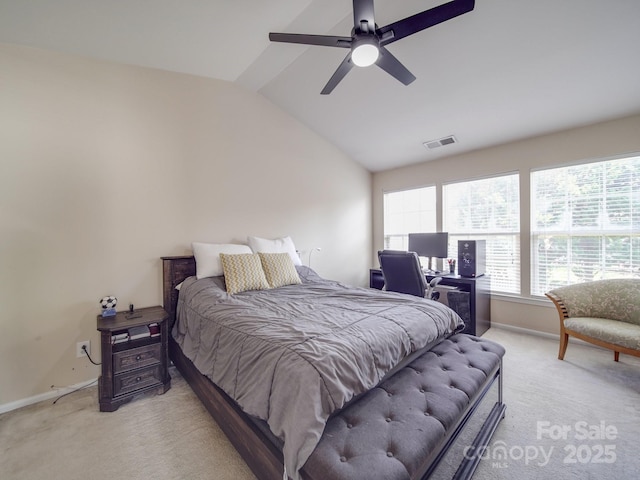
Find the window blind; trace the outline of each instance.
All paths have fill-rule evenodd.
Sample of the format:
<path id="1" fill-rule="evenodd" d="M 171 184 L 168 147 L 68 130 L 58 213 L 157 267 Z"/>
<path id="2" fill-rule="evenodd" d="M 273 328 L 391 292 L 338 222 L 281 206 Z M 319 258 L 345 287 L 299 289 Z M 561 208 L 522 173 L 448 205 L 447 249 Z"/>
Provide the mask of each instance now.
<path id="1" fill-rule="evenodd" d="M 531 173 L 531 201 L 532 295 L 542 295 L 547 291 L 559 286 L 613 277 L 640 277 L 640 156 L 630 157 L 537 171 Z"/>
<path id="2" fill-rule="evenodd" d="M 384 193 L 384 249 L 407 250 L 408 246 L 408 233 L 436 232 L 436 190 L 435 186 L 386 193 Z"/>
<path id="3" fill-rule="evenodd" d="M 443 231 L 449 231 L 449 257 L 457 258 L 457 240 L 486 240 L 486 262 L 487 274 L 491 275 L 491 291 L 520 294 L 520 225 L 519 180 L 518 174 L 510 174 L 497 177 L 448 184 L 443 186 Z"/>

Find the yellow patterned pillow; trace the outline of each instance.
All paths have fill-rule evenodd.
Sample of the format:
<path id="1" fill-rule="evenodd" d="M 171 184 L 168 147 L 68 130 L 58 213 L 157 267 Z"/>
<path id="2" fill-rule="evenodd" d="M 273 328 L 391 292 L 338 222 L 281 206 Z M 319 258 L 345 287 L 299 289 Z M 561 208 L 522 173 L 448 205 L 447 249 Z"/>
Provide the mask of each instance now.
<path id="1" fill-rule="evenodd" d="M 287 285 L 296 284 L 300 284 L 301 282 L 291 257 L 287 252 L 283 253 L 258 253 L 265 273 L 266 278 L 271 288 L 275 288 Z"/>
<path id="2" fill-rule="evenodd" d="M 262 266 L 260 258 L 257 254 L 225 254 L 221 253 L 220 256 L 224 274 L 226 287 L 228 293 L 233 294 L 251 290 L 261 290 L 270 288 L 265 276 Z"/>

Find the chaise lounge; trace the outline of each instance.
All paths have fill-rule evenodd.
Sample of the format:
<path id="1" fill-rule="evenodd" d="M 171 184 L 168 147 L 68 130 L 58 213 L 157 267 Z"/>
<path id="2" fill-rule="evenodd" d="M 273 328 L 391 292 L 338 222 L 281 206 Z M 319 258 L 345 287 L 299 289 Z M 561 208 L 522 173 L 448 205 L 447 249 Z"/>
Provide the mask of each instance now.
<path id="1" fill-rule="evenodd" d="M 640 357 L 640 279 L 608 279 L 571 285 L 554 289 L 546 293 L 558 310 L 560 321 L 560 343 L 558 359 L 563 359 L 567 348 L 569 335 L 582 340 L 614 351 L 614 360 L 618 362 L 620 352 Z"/>

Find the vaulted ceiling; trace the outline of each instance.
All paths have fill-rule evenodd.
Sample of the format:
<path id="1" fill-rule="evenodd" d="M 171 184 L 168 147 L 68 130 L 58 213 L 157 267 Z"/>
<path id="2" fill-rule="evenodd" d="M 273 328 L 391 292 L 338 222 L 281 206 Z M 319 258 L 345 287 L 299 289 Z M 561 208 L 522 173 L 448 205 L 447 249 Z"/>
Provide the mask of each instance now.
<path id="1" fill-rule="evenodd" d="M 477 0 L 473 11 L 391 44 L 388 48 L 418 79 L 406 87 L 377 67 L 354 68 L 328 96 L 319 93 L 344 57 L 346 49 L 273 43 L 268 40 L 269 31 L 349 36 L 353 25 L 352 4 L 349 0 L 143 0 L 114 1 L 92 0 L 0 0 L 0 42 L 20 44 L 131 64 L 233 81 L 266 97 L 373 172 L 420 162 L 573 127 L 640 113 L 640 0 Z M 377 25 L 385 25 L 446 2 L 431 0 L 375 0 Z M 457 143 L 427 150 L 422 143 L 454 135 Z"/>

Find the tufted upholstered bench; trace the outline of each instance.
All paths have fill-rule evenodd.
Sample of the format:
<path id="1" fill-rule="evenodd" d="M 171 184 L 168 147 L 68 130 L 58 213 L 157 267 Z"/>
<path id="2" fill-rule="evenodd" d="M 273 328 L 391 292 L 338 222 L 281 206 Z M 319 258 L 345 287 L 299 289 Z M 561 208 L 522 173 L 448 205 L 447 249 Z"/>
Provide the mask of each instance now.
<path id="1" fill-rule="evenodd" d="M 440 343 L 361 397 L 359 401 L 348 406 L 328 421 L 322 439 L 304 466 L 303 477 L 312 480 L 376 480 L 404 480 L 426 478 L 434 472 L 439 462 L 479 405 L 488 389 L 497 384 L 498 398 L 475 441 L 475 446 L 486 445 L 504 414 L 501 391 L 501 364 L 504 348 L 494 342 L 459 333 Z M 469 453 L 474 451 L 474 446 L 468 445 L 455 478 L 470 478 L 480 459 Z"/>

